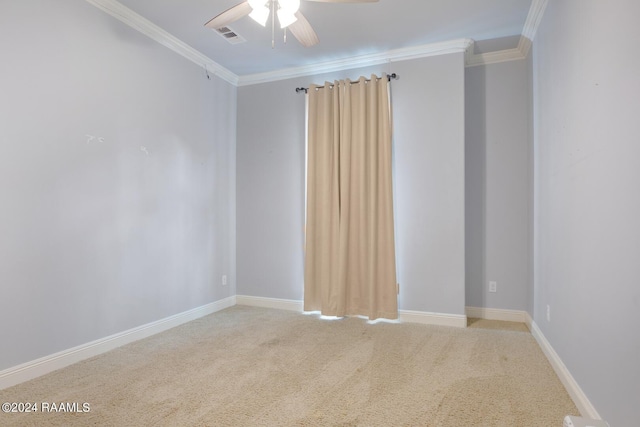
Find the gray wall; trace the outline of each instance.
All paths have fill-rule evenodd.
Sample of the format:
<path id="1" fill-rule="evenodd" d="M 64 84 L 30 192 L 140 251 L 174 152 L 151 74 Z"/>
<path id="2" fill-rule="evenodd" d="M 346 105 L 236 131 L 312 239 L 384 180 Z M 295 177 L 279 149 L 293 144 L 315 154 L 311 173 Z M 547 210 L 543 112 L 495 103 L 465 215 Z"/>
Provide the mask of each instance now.
<path id="1" fill-rule="evenodd" d="M 453 54 L 393 64 L 395 71 L 401 75 L 401 80 L 393 83 L 392 91 L 394 112 L 395 172 L 398 274 L 400 283 L 399 305 L 401 309 L 465 315 L 465 284 L 464 187 L 464 54 Z"/>
<path id="2" fill-rule="evenodd" d="M 306 80 L 287 80 L 238 88 L 237 161 L 237 294 L 242 295 L 301 300 L 303 287 L 305 140 L 305 95 L 294 92 L 296 87 L 309 84 Z"/>
<path id="3" fill-rule="evenodd" d="M 392 99 L 394 111 L 398 272 L 401 290 L 399 298 L 400 309 L 464 314 L 464 74 L 463 53 L 395 63 L 388 65 L 242 87 L 238 88 L 237 177 L 237 232 L 238 294 L 265 297 L 299 300 L 303 297 L 304 190 L 304 96 L 296 93 L 293 88 L 330 80 L 391 71 L 400 74 L 400 80 L 392 81 Z"/>
<path id="4" fill-rule="evenodd" d="M 535 321 L 597 410 L 613 426 L 637 425 L 640 396 L 640 337 L 637 326 L 637 315 L 640 310 L 640 166 L 640 129 L 638 115 L 640 108 L 640 58 L 635 52 L 640 33 L 636 18 L 640 15 L 640 3 L 633 1 L 602 2 L 595 0 L 567 0 L 549 3 L 534 43 L 535 101 L 536 210 L 535 221 Z M 550 322 L 546 318 L 546 305 L 551 307 Z"/>
<path id="5" fill-rule="evenodd" d="M 465 77 L 466 127 L 465 159 L 466 169 L 466 306 L 519 310 L 530 310 L 532 302 L 531 259 L 531 214 L 532 210 L 531 189 L 531 144 L 529 132 L 530 121 L 529 61 L 520 60 L 467 68 Z M 488 293 L 488 281 L 497 281 L 497 293 Z"/>
<path id="6" fill-rule="evenodd" d="M 2 1 L 0 8 L 0 200 L 0 325 L 0 370 L 170 316 L 234 294 L 234 180 L 236 88 L 214 77 L 208 81 L 201 68 L 112 18 L 85 1 Z M 224 289 L 219 278 L 224 273 L 231 275 L 231 284 Z"/>

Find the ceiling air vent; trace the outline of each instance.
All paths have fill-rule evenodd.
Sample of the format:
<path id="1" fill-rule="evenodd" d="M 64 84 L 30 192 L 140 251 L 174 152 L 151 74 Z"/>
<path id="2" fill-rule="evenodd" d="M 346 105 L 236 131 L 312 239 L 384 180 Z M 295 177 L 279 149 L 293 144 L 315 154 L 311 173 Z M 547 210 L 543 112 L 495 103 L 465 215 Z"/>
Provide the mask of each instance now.
<path id="1" fill-rule="evenodd" d="M 242 43 L 246 41 L 245 39 L 230 28 L 226 26 L 216 29 L 216 32 L 220 35 L 231 44 L 237 44 Z"/>

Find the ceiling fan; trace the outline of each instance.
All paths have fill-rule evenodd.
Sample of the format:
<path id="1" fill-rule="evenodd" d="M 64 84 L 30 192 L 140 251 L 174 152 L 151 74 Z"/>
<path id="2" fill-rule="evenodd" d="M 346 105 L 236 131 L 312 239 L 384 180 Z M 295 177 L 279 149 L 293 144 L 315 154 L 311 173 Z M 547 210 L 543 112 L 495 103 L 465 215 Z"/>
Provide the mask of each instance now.
<path id="1" fill-rule="evenodd" d="M 286 41 L 286 31 L 289 30 L 293 35 L 303 46 L 308 47 L 313 46 L 319 42 L 317 35 L 308 21 L 299 10 L 300 4 L 300 0 L 247 0 L 230 8 L 211 19 L 205 25 L 205 27 L 217 30 L 248 15 L 262 26 L 266 26 L 269 16 L 271 16 L 272 37 L 272 47 L 274 47 L 275 17 L 277 15 L 279 24 L 285 31 L 285 43 Z M 378 2 L 378 0 L 305 0 L 310 1 L 329 3 L 367 3 Z"/>

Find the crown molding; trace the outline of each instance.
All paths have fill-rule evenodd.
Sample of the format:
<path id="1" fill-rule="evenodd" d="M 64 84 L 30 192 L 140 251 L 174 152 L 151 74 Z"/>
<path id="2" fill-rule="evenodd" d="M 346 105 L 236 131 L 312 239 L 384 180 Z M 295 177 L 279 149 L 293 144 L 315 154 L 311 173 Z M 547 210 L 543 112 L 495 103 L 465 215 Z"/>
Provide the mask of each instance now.
<path id="1" fill-rule="evenodd" d="M 521 35 L 519 41 L 518 45 L 516 49 L 519 50 L 523 57 L 524 59 L 528 56 L 530 49 L 532 45 L 532 41 L 528 38 L 524 36 Z"/>
<path id="2" fill-rule="evenodd" d="M 526 58 L 532 45 L 541 22 L 549 0 L 533 0 L 529 9 L 529 13 L 522 29 L 522 34 L 520 37 L 520 41 L 518 44 L 518 48 L 524 57 Z"/>
<path id="3" fill-rule="evenodd" d="M 525 57 L 520 49 L 516 48 L 479 54 L 471 54 L 466 57 L 466 67 L 470 67 L 486 65 L 517 60 L 525 59 Z"/>
<path id="4" fill-rule="evenodd" d="M 533 0 L 517 48 L 479 54 L 473 54 L 473 40 L 467 38 L 437 43 L 433 43 L 372 54 L 314 64 L 306 66 L 283 69 L 270 72 L 239 76 L 125 6 L 116 0 L 86 0 L 86 1 L 126 24 L 226 81 L 236 86 L 245 86 L 338 71 L 453 53 L 465 52 L 465 66 L 470 67 L 526 59 L 549 0 Z"/>
<path id="5" fill-rule="evenodd" d="M 516 60 L 526 59 L 528 55 L 548 2 L 548 0 L 533 0 L 528 13 L 518 45 L 516 48 L 480 54 L 473 54 L 473 47 L 468 48 L 466 59 L 466 66 L 470 67 L 486 65 Z"/>
<path id="6" fill-rule="evenodd" d="M 161 28 L 122 4 L 115 0 L 85 0 L 89 3 L 93 5 L 136 30 L 147 36 L 198 65 L 205 68 L 209 72 L 234 85 L 237 85 L 239 77 L 232 72 Z"/>
<path id="7" fill-rule="evenodd" d="M 526 58 L 536 34 L 547 6 L 549 0 L 533 0 L 524 26 L 518 47 L 521 51 L 524 57 Z"/>
<path id="8" fill-rule="evenodd" d="M 384 52 L 319 63 L 306 66 L 278 70 L 273 72 L 261 73 L 243 76 L 239 78 L 238 86 L 245 86 L 319 74 L 377 65 L 414 59 L 453 53 L 464 53 L 473 44 L 473 40 L 464 38 L 445 42 L 428 44 L 405 48 L 392 50 Z"/>

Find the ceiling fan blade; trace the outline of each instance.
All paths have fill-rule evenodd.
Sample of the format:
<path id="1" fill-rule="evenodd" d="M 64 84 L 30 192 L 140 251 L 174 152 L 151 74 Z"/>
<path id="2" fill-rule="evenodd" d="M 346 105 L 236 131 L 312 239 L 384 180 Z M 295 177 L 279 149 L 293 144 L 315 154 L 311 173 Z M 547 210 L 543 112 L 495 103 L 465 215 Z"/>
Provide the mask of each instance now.
<path id="1" fill-rule="evenodd" d="M 305 47 L 311 47 L 319 42 L 317 35 L 313 29 L 308 21 L 300 11 L 295 13 L 297 20 L 291 24 L 287 27 L 296 39 Z"/>
<path id="2" fill-rule="evenodd" d="M 217 29 L 225 26 L 251 13 L 252 9 L 247 0 L 233 7 L 232 7 L 221 13 L 205 23 L 205 27 L 213 29 Z"/>
<path id="3" fill-rule="evenodd" d="M 380 0 L 306 0 L 309 1 L 319 2 L 332 3 L 370 3 L 377 2 Z"/>

